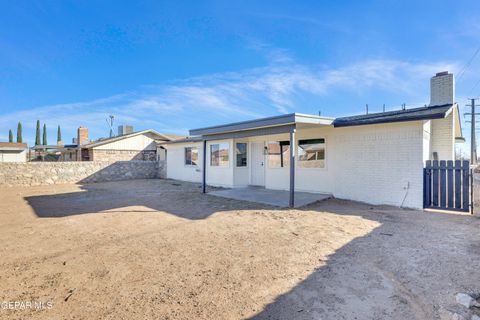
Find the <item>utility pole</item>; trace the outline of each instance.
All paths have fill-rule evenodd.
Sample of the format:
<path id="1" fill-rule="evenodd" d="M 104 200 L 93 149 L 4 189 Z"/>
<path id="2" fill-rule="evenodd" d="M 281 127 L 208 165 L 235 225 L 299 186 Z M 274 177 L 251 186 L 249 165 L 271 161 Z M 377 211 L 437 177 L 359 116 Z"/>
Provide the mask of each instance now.
<path id="1" fill-rule="evenodd" d="M 465 106 L 469 106 L 471 107 L 471 111 L 470 113 L 466 113 L 463 115 L 470 115 L 471 117 L 471 144 L 470 157 L 471 165 L 473 165 L 477 164 L 477 159 L 476 138 L 476 129 L 475 131 L 476 123 L 476 115 L 480 115 L 479 114 L 475 112 L 475 102 L 476 98 L 471 98 L 471 104 Z"/>

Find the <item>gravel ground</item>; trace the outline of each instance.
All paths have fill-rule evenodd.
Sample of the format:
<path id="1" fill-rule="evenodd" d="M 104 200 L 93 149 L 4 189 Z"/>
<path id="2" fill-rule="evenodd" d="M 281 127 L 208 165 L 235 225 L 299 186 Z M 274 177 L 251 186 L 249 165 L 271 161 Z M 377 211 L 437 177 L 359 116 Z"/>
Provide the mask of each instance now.
<path id="1" fill-rule="evenodd" d="M 341 319 L 451 319 L 451 312 L 467 313 L 454 303 L 456 292 L 480 292 L 480 219 L 456 214 L 430 213 L 375 206 L 339 200 L 328 200 L 295 210 L 285 210 L 201 194 L 199 185 L 165 180 L 139 180 L 123 182 L 0 189 L 0 319 Z M 6 302 L 45 302 L 44 310 L 18 307 L 15 311 L 5 308 Z"/>

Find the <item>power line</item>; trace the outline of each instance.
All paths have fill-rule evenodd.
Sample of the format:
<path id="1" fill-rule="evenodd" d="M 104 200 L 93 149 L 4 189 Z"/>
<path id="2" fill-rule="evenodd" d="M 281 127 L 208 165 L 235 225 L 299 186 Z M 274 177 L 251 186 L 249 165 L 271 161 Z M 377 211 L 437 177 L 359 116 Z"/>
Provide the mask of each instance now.
<path id="1" fill-rule="evenodd" d="M 480 83 L 480 78 L 470 90 L 467 94 L 468 95 L 470 95 Z"/>
<path id="2" fill-rule="evenodd" d="M 467 69 L 473 61 L 477 55 L 480 51 L 480 45 L 475 52 L 466 64 L 462 69 L 459 74 L 457 81 L 457 82 L 461 82 L 460 81 L 465 73 Z"/>

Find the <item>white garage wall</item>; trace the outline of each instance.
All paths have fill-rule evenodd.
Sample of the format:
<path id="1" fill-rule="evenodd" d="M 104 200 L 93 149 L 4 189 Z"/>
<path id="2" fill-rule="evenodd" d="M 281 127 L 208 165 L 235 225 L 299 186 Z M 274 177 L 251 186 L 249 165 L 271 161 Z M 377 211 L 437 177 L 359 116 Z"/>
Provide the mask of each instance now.
<path id="1" fill-rule="evenodd" d="M 431 120 L 426 120 L 428 121 L 424 121 L 423 126 L 423 161 L 431 160 L 432 155 L 431 148 Z"/>
<path id="2" fill-rule="evenodd" d="M 387 204 L 397 206 L 401 205 L 414 208 L 422 208 L 423 204 L 423 121 L 383 125 L 376 125 L 342 128 L 337 129 L 331 143 L 333 160 L 334 182 L 335 188 L 333 193 L 335 197 L 367 202 L 374 204 Z"/>

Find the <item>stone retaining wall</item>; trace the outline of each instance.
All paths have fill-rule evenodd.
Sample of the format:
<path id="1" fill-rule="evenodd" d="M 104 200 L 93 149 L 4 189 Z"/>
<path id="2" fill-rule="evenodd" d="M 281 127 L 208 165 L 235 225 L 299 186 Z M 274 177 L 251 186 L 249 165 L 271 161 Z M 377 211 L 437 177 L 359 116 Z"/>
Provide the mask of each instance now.
<path id="1" fill-rule="evenodd" d="M 152 179 L 164 176 L 165 165 L 155 161 L 130 161 L 100 162 L 92 161 L 90 162 L 39 162 L 17 163 L 0 163 L 0 186 L 28 186 L 58 184 L 69 183 L 86 183 L 112 181 L 139 179 Z"/>
<path id="2" fill-rule="evenodd" d="M 157 162 L 158 164 L 157 178 L 164 179 L 166 179 L 166 167 L 167 165 L 166 160 L 161 160 Z"/>

